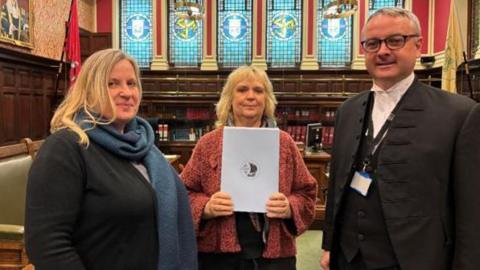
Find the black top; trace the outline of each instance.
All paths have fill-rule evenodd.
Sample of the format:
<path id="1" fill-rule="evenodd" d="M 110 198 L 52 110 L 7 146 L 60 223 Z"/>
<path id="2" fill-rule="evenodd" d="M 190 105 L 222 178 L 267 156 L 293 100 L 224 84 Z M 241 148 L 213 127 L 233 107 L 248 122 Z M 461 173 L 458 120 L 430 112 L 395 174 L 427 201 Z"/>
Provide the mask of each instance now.
<path id="1" fill-rule="evenodd" d="M 241 248 L 241 253 L 243 258 L 246 259 L 261 258 L 264 247 L 264 244 L 262 238 L 262 231 L 257 231 L 253 225 L 251 218 L 250 213 L 242 212 L 236 212 L 235 214 L 237 234 Z M 253 215 L 257 216 L 259 221 L 260 229 L 263 229 L 264 220 L 263 215 L 254 213 Z"/>
<path id="2" fill-rule="evenodd" d="M 88 148 L 79 145 L 77 135 L 65 129 L 49 136 L 40 150 L 30 172 L 27 190 L 27 200 L 25 230 L 25 238 L 28 257 L 38 270 L 67 269 L 71 270 L 130 269 L 157 270 L 158 246 L 156 224 L 156 199 L 154 191 L 150 184 L 130 162 L 116 157 L 91 141 Z"/>

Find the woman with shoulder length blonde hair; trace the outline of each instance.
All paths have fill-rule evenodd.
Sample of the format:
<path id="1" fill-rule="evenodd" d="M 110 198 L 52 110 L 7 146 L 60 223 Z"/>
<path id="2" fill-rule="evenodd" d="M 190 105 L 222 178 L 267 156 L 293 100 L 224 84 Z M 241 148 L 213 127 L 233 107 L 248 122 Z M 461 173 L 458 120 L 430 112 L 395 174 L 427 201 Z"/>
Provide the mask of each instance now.
<path id="1" fill-rule="evenodd" d="M 220 191 L 220 184 L 223 136 L 224 126 L 242 127 L 277 127 L 274 118 L 276 102 L 272 85 L 265 71 L 252 66 L 242 66 L 229 75 L 217 106 L 217 129 L 203 136 L 197 143 L 190 159 L 182 173 L 182 177 L 189 193 L 199 252 L 199 270 L 228 270 L 245 269 L 268 270 L 295 270 L 296 257 L 295 238 L 306 230 L 313 220 L 316 195 L 316 181 L 308 171 L 294 141 L 286 132 L 280 130 L 279 185 L 279 192 L 272 193 L 265 203 L 267 214 L 238 212 L 233 212 L 233 203 L 229 193 Z"/>
<path id="2" fill-rule="evenodd" d="M 187 192 L 178 176 L 154 144 L 154 133 L 150 125 L 137 115 L 141 97 L 141 86 L 138 66 L 133 59 L 119 50 L 107 49 L 95 53 L 86 60 L 77 80 L 56 112 L 51 122 L 51 134 L 46 140 L 32 165 L 28 181 L 25 232 L 26 249 L 29 258 L 38 270 L 47 269 L 93 270 L 110 269 L 143 269 L 147 270 L 168 269 L 197 270 L 196 245 Z"/>
<path id="3" fill-rule="evenodd" d="M 216 122 L 216 126 L 218 127 L 226 125 L 229 119 L 232 119 L 232 102 L 234 95 L 235 88 L 240 81 L 247 79 L 257 80 L 263 86 L 265 93 L 265 108 L 263 113 L 263 117 L 273 120 L 275 119 L 275 112 L 277 101 L 273 92 L 273 87 L 269 78 L 265 71 L 253 66 L 241 66 L 235 70 L 229 75 L 226 83 L 223 88 L 219 101 L 216 106 L 216 112 L 218 120 Z"/>

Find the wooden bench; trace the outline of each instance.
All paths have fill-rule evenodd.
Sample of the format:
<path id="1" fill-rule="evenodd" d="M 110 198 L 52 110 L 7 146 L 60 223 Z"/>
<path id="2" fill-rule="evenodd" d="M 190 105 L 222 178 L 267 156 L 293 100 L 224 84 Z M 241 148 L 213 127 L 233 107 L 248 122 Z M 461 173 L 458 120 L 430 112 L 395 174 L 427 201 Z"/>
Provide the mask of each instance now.
<path id="1" fill-rule="evenodd" d="M 43 141 L 32 141 L 27 138 L 22 140 L 17 144 L 0 147 L 0 207 L 2 210 L 0 212 L 0 270 L 6 270 L 27 269 L 32 266 L 27 266 L 28 260 L 25 252 L 23 239 L 26 190 L 27 181 L 29 170 L 35 156 Z"/>

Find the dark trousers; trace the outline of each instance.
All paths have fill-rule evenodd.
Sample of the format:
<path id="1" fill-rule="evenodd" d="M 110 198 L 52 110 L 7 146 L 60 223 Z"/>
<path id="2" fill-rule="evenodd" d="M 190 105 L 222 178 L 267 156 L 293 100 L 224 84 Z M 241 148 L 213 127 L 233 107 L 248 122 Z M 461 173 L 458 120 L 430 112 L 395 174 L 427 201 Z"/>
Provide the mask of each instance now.
<path id="1" fill-rule="evenodd" d="M 271 259 L 260 258 L 252 259 L 244 259 L 240 253 L 199 253 L 199 270 L 296 270 L 296 258 L 294 257 Z"/>
<path id="2" fill-rule="evenodd" d="M 336 255 L 337 269 L 340 270 L 400 270 L 400 266 L 396 266 L 381 268 L 371 269 L 367 269 L 362 256 L 360 252 L 358 252 L 352 260 L 351 262 L 348 262 L 341 248 L 339 248 L 339 251 L 337 257 Z"/>

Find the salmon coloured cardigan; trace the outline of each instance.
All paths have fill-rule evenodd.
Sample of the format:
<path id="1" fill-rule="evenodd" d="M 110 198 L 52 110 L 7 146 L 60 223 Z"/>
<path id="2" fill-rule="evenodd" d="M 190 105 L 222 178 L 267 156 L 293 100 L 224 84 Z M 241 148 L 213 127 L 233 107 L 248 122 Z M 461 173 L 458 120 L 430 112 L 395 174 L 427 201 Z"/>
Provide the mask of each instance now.
<path id="1" fill-rule="evenodd" d="M 202 137 L 197 143 L 190 159 L 182 172 L 181 176 L 188 190 L 199 252 L 214 253 L 230 253 L 240 252 L 241 248 L 238 240 L 234 215 L 205 220 L 201 219 L 204 208 L 210 197 L 220 190 L 220 185 L 223 133 L 223 128 L 218 128 Z M 293 231 L 287 224 L 287 220 L 275 218 L 269 218 L 269 228 L 266 245 L 263 252 L 262 257 L 267 258 L 278 258 L 295 256 L 296 252 L 295 238 L 308 229 L 314 219 L 317 185 L 315 178 L 310 174 L 295 143 L 288 133 L 280 130 L 280 154 L 279 191 L 287 196 L 291 209 L 292 215 L 290 224 L 294 224 Z"/>

